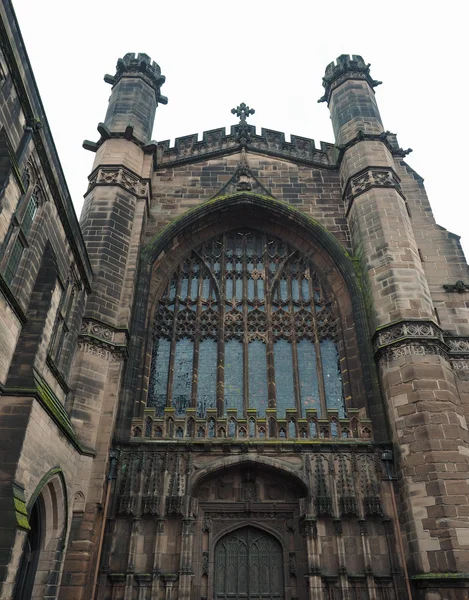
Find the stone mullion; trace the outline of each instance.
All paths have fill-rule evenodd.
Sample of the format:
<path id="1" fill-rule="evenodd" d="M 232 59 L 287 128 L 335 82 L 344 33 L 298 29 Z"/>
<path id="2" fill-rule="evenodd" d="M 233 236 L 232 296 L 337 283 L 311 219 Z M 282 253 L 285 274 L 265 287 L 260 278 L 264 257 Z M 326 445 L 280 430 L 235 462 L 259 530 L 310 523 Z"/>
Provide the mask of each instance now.
<path id="1" fill-rule="evenodd" d="M 202 266 L 200 264 L 198 274 L 198 294 L 196 302 L 196 323 L 194 339 L 193 365 L 192 376 L 191 406 L 196 409 L 197 405 L 198 380 L 199 358 L 200 342 L 201 338 L 200 323 L 202 308 L 202 299 L 201 295 L 202 281 L 202 275 L 203 271 Z M 189 290 L 191 290 L 191 283 L 195 273 L 191 272 L 191 278 L 189 282 Z M 196 435 L 195 430 L 193 435 Z"/>
<path id="2" fill-rule="evenodd" d="M 171 408 L 174 384 L 174 368 L 175 358 L 177 339 L 176 335 L 177 327 L 177 323 L 180 303 L 179 298 L 181 290 L 183 275 L 184 277 L 181 266 L 178 271 L 178 275 L 175 296 L 174 300 L 173 327 L 171 338 L 171 344 L 169 361 L 168 372 L 168 380 L 167 391 L 166 406 Z"/>
<path id="3" fill-rule="evenodd" d="M 191 592 L 191 584 L 193 573 L 192 554 L 193 556 L 193 545 L 196 520 L 193 518 L 184 518 L 182 522 L 182 534 L 180 560 L 178 600 L 189 600 Z"/>
<path id="4" fill-rule="evenodd" d="M 343 536 L 343 525 L 340 516 L 340 506 L 338 492 L 336 482 L 335 462 L 332 454 L 328 459 L 328 477 L 330 493 L 333 505 L 333 511 L 336 516 L 333 521 L 335 529 L 335 535 L 337 546 L 337 551 L 339 562 L 339 579 L 344 598 L 346 598 L 348 594 L 348 583 L 346 565 L 347 564 L 345 546 Z"/>
<path id="5" fill-rule="evenodd" d="M 242 243 L 242 274 L 243 290 L 242 294 L 243 328 L 243 383 L 244 408 L 243 415 L 240 417 L 243 418 L 249 405 L 249 342 L 248 319 L 249 313 L 247 299 L 247 280 L 246 245 L 247 245 L 245 236 L 243 236 Z"/>
<path id="6" fill-rule="evenodd" d="M 322 361 L 319 334 L 317 326 L 316 311 L 314 296 L 314 291 L 312 283 L 312 276 L 310 279 L 310 284 L 311 312 L 313 320 L 313 328 L 314 342 L 316 353 L 316 366 L 317 370 L 318 386 L 320 398 L 321 413 L 320 417 L 324 419 L 327 418 L 327 406 L 325 390 L 324 377 L 322 365 Z M 322 287 L 319 287 L 321 295 L 321 300 L 324 300 Z"/>
<path id="7" fill-rule="evenodd" d="M 362 546 L 363 555 L 365 560 L 365 565 L 366 581 L 369 597 L 370 600 L 376 600 L 376 590 L 372 573 L 368 570 L 372 568 L 373 562 L 373 556 L 372 558 L 369 542 L 367 526 L 366 520 L 364 518 L 359 520 L 360 538 Z"/>
<path id="8" fill-rule="evenodd" d="M 144 451 L 141 456 L 141 461 L 139 465 L 137 496 L 136 501 L 135 516 L 132 522 L 132 526 L 128 548 L 127 561 L 127 574 L 135 572 L 136 554 L 138 538 L 142 535 L 141 506 L 145 481 L 145 472 L 146 454 Z M 132 600 L 133 578 L 128 576 L 126 579 L 124 600 Z"/>
<path id="9" fill-rule="evenodd" d="M 303 416 L 301 410 L 300 379 L 299 373 L 298 356 L 295 323 L 295 313 L 293 304 L 291 275 L 288 272 L 288 268 L 290 261 L 288 261 L 282 266 L 285 273 L 288 293 L 288 306 L 289 316 L 291 320 L 291 337 L 293 376 L 294 386 L 295 406 L 298 412 L 298 415 Z"/>
<path id="10" fill-rule="evenodd" d="M 218 301 L 219 305 L 219 325 L 217 374 L 217 413 L 219 417 L 223 416 L 225 410 L 224 405 L 224 399 L 225 395 L 224 386 L 225 341 L 225 334 L 226 290 L 226 279 L 225 275 L 226 271 L 226 235 L 224 235 L 222 241 L 222 246 L 220 258 L 220 270 L 219 293 Z M 211 266 L 213 271 L 213 263 Z"/>
<path id="11" fill-rule="evenodd" d="M 275 356 L 274 355 L 275 347 L 272 330 L 273 298 L 273 291 L 270 286 L 270 279 L 269 260 L 266 235 L 262 236 L 263 247 L 264 283 L 264 305 L 266 317 L 267 329 L 266 333 L 267 355 L 267 371 L 268 393 L 268 408 L 276 408 L 277 397 L 276 392 Z M 259 300 L 257 279 L 255 284 L 256 294 L 256 298 Z M 257 269 L 257 264 L 255 268 Z"/>
<path id="12" fill-rule="evenodd" d="M 163 545 L 165 518 L 158 518 L 156 525 L 156 529 L 154 541 L 154 547 L 153 566 L 152 573 L 153 577 L 151 585 L 151 598 L 158 598 L 160 582 L 159 575 L 161 571 L 162 546 Z"/>
<path id="13" fill-rule="evenodd" d="M 392 580 L 395 596 L 397 598 L 399 597 L 400 581 L 399 581 L 401 569 L 397 553 L 397 541 L 394 534 L 393 519 L 383 519 L 383 523 L 385 532 L 385 537 L 388 550 L 388 555 L 390 559 L 390 563 Z"/>

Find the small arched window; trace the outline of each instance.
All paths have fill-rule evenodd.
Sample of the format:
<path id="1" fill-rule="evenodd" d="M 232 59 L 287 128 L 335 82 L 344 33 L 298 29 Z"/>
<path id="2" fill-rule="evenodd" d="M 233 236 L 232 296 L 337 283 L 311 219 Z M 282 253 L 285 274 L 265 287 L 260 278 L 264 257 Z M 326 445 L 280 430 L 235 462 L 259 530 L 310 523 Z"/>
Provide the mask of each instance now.
<path id="1" fill-rule="evenodd" d="M 204 418 L 208 408 L 218 408 L 220 415 L 226 415 L 227 409 L 237 409 L 238 418 L 242 418 L 248 408 L 256 409 L 258 417 L 265 417 L 266 408 L 276 406 L 278 417 L 285 418 L 287 409 L 296 409 L 299 417 L 306 417 L 306 410 L 315 409 L 320 417 L 329 409 L 338 410 L 339 417 L 346 416 L 337 344 L 338 330 L 333 298 L 328 296 L 312 263 L 297 250 L 273 236 L 249 230 L 238 230 L 227 233 L 200 246 L 176 268 L 162 295 L 156 310 L 153 335 L 154 344 L 152 358 L 148 402 L 160 417 L 166 406 L 174 408 L 176 416 L 182 416 L 189 407 L 196 408 L 198 418 Z"/>

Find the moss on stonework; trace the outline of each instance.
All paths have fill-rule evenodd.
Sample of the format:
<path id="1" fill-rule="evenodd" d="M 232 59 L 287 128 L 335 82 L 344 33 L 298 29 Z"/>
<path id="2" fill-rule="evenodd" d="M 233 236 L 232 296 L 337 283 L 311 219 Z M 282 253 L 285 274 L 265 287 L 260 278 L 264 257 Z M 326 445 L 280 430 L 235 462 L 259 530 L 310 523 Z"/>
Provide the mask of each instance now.
<path id="1" fill-rule="evenodd" d="M 25 499 L 24 491 L 21 487 L 16 484 L 13 484 L 13 498 L 15 513 L 16 520 L 18 527 L 19 527 L 25 530 L 30 530 L 30 527 L 28 519 L 28 514 Z"/>
<path id="2" fill-rule="evenodd" d="M 272 203 L 276 205 L 283 210 L 290 213 L 295 217 L 299 217 L 308 221 L 323 232 L 327 236 L 332 238 L 345 257 L 351 260 L 349 253 L 331 233 L 323 225 L 313 218 L 300 211 L 286 202 L 272 197 L 250 192 L 237 192 L 232 194 L 217 196 L 203 202 L 199 205 L 189 209 L 181 215 L 177 217 L 167 224 L 151 239 L 142 253 L 143 258 L 148 258 L 151 254 L 151 249 L 172 227 L 176 227 L 176 225 L 181 219 L 189 217 L 193 213 L 197 211 L 202 211 L 204 207 L 211 206 L 218 203 L 222 204 L 225 200 L 233 200 L 237 198 L 250 198 Z"/>
<path id="3" fill-rule="evenodd" d="M 469 579 L 469 573 L 467 572 L 458 573 L 450 572 L 444 572 L 442 573 L 427 573 L 419 574 L 411 576 L 411 580 L 419 581 L 430 580 L 448 579 L 453 580 L 461 580 L 461 579 L 465 580 Z"/>

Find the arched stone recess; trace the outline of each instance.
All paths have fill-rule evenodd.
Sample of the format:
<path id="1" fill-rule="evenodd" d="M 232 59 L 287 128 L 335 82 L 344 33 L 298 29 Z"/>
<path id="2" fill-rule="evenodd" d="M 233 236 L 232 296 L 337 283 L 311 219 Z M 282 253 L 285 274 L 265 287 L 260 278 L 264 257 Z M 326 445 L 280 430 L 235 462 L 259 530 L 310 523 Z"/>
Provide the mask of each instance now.
<path id="1" fill-rule="evenodd" d="M 54 467 L 44 475 L 31 495 L 27 504 L 27 508 L 32 528 L 25 541 L 17 577 L 14 598 L 56 598 L 59 588 L 62 565 L 68 529 L 68 494 L 64 475 L 60 467 Z"/>
<path id="2" fill-rule="evenodd" d="M 197 469 L 192 475 L 188 483 L 188 495 L 196 496 L 197 489 L 201 487 L 205 481 L 218 476 L 223 473 L 228 469 L 243 468 L 243 469 L 258 468 L 264 469 L 268 473 L 272 473 L 282 477 L 292 485 L 298 488 L 299 493 L 299 497 L 306 497 L 308 493 L 308 487 L 309 483 L 304 474 L 304 458 L 300 455 L 283 459 L 277 459 L 266 456 L 250 454 L 243 454 L 239 455 L 230 455 L 220 458 L 210 460 L 206 459 L 206 465 L 197 465 Z"/>
<path id="3" fill-rule="evenodd" d="M 308 555 L 306 543 L 302 533 L 303 500 L 307 494 L 306 484 L 302 475 L 284 461 L 257 456 L 249 457 L 231 457 L 227 460 L 212 461 L 205 469 L 197 470 L 191 480 L 191 494 L 196 497 L 199 509 L 197 526 L 192 549 L 192 566 L 195 577 L 192 586 L 191 597 L 215 597 L 217 565 L 217 549 L 224 539 L 241 536 L 240 545 L 246 545 L 247 557 L 246 567 L 255 568 L 261 558 L 249 555 L 251 543 L 257 534 L 268 544 L 270 538 L 280 550 L 275 566 L 278 576 L 278 588 L 273 591 L 273 597 L 286 598 L 295 597 L 307 599 L 307 589 L 304 577 L 308 570 Z M 270 588 L 261 590 L 264 595 L 271 592 Z M 260 590 L 251 590 L 251 595 L 255 595 Z M 296 457 L 298 464 L 302 463 L 300 457 Z"/>
<path id="4" fill-rule="evenodd" d="M 152 331 L 155 307 L 167 281 L 178 264 L 203 242 L 228 231 L 246 227 L 273 235 L 292 245 L 313 264 L 325 286 L 337 302 L 342 332 L 347 336 L 348 347 L 343 356 L 351 387 L 346 392 L 350 408 L 366 409 L 374 424 L 374 436 L 376 440 L 388 439 L 387 429 L 372 352 L 365 304 L 358 275 L 352 259 L 332 234 L 317 222 L 285 203 L 263 196 L 241 193 L 230 196 L 216 198 L 188 212 L 163 229 L 145 248 L 141 256 L 132 323 L 132 338 L 118 422 L 117 438 L 125 442 L 130 436 L 132 418 L 143 415 L 147 399 L 152 348 Z"/>

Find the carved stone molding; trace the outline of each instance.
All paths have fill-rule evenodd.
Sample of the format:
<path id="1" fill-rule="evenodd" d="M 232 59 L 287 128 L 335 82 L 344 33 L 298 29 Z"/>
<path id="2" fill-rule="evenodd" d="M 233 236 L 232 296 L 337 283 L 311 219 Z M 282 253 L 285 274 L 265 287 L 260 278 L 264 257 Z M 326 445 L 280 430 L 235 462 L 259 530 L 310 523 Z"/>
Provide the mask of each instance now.
<path id="1" fill-rule="evenodd" d="M 83 339 L 78 340 L 78 349 L 88 353 L 92 355 L 97 356 L 106 360 L 113 362 L 118 362 L 124 359 L 124 353 L 120 350 L 112 348 L 107 345 L 97 342 L 90 342 Z"/>
<path id="2" fill-rule="evenodd" d="M 454 370 L 459 371 L 469 371 L 469 360 L 463 359 L 459 359 L 461 360 L 453 360 L 452 359 L 451 364 Z"/>
<path id="3" fill-rule="evenodd" d="M 424 339 L 435 339 L 443 341 L 443 336 L 441 330 L 433 323 L 429 321 L 401 321 L 378 331 L 374 339 L 374 349 L 376 353 L 386 347 L 399 343 L 405 340 Z"/>
<path id="4" fill-rule="evenodd" d="M 446 358 L 446 352 L 439 346 L 431 344 L 422 344 L 408 343 L 389 348 L 381 355 L 381 359 L 391 362 L 405 356 L 409 356 L 414 355 L 418 356 L 433 355 L 438 355 Z"/>
<path id="5" fill-rule="evenodd" d="M 126 332 L 122 330 L 117 330 L 93 319 L 83 319 L 78 341 L 78 348 L 84 351 L 104 359 L 114 361 L 120 361 L 127 355 L 126 340 Z"/>
<path id="6" fill-rule="evenodd" d="M 140 178 L 134 173 L 124 167 L 118 166 L 100 166 L 89 176 L 89 183 L 88 192 L 95 187 L 99 185 L 116 185 L 121 187 L 139 198 L 148 198 L 149 194 L 149 182 Z"/>
<path id="7" fill-rule="evenodd" d="M 396 189 L 401 196 L 403 196 L 400 185 L 400 179 L 391 168 L 377 167 L 369 167 L 349 178 L 344 190 L 343 196 L 347 215 L 350 210 L 355 198 L 373 188 L 391 188 Z"/>
<path id="8" fill-rule="evenodd" d="M 469 338 L 446 338 L 445 341 L 449 347 L 451 353 L 469 353 Z"/>
<path id="9" fill-rule="evenodd" d="M 83 334 L 88 334 L 107 342 L 114 342 L 114 330 L 100 322 L 89 319 L 85 319 L 82 321 L 80 333 Z"/>
<path id="10" fill-rule="evenodd" d="M 450 361 L 453 368 L 458 371 L 469 370 L 469 338 L 461 337 L 445 336 L 438 325 L 430 321 L 402 321 L 393 324 L 377 332 L 374 338 L 374 351 L 379 360 L 384 360 L 391 362 L 405 356 L 421 356 L 438 355 Z"/>

